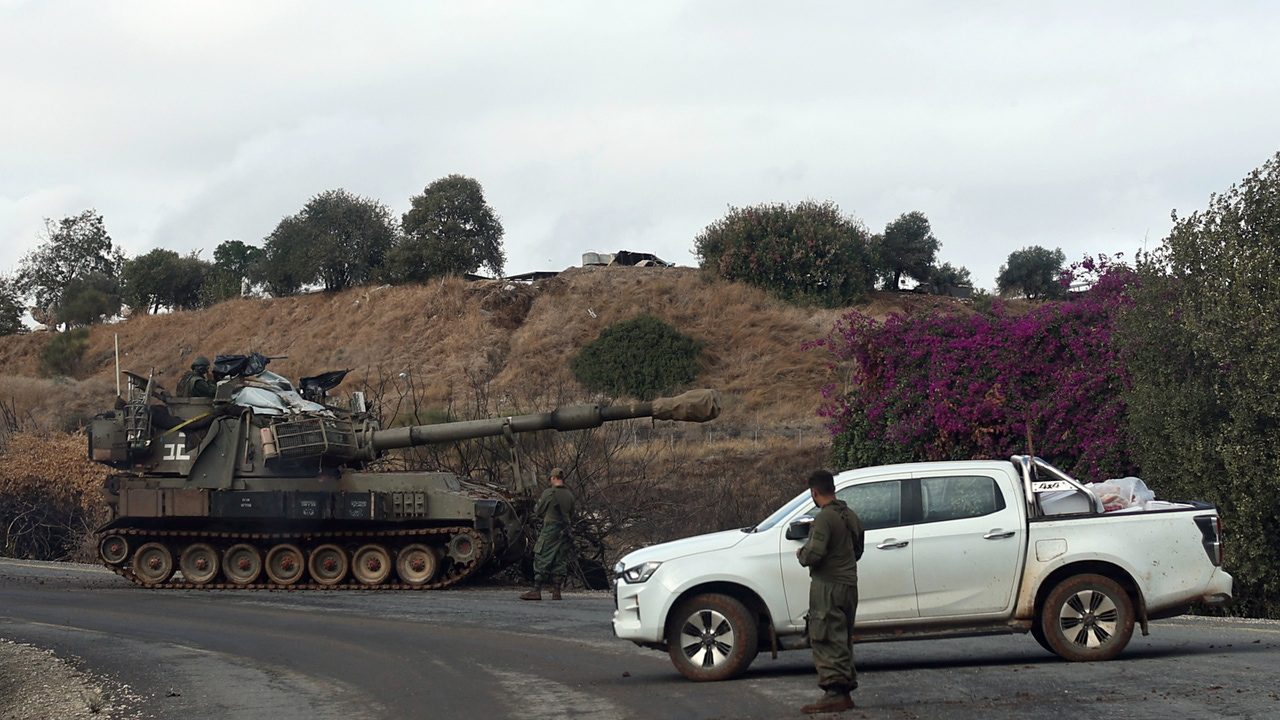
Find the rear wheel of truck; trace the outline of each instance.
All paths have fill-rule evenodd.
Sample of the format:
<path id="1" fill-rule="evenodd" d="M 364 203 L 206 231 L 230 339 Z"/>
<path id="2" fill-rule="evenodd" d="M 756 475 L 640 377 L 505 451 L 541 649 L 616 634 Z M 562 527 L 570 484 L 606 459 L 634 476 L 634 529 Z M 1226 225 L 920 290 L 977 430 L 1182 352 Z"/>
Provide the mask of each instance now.
<path id="1" fill-rule="evenodd" d="M 1082 574 L 1065 579 L 1049 593 L 1041 610 L 1039 622 L 1047 647 L 1067 661 L 1099 661 L 1112 659 L 1123 650 L 1131 638 L 1134 627 L 1134 605 L 1128 594 L 1118 583 L 1102 575 Z"/>
<path id="2" fill-rule="evenodd" d="M 709 593 L 690 598 L 679 605 L 673 613 L 668 624 L 666 639 L 670 658 L 681 674 L 694 681 L 717 681 L 731 678 L 741 673 L 751 664 L 758 652 L 758 629 L 755 616 L 736 598 L 716 593 Z"/>

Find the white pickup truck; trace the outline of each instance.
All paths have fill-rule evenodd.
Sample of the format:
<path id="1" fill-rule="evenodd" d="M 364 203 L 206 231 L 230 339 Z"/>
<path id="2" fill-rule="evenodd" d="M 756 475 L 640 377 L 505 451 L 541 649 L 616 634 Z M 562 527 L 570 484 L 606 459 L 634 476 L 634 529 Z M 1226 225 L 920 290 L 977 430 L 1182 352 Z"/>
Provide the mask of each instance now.
<path id="1" fill-rule="evenodd" d="M 1149 502 L 1128 510 L 1104 513 L 1100 500 L 1081 484 L 1037 457 L 1015 456 L 1010 460 L 919 463 L 857 469 L 836 476 L 837 495 L 858 513 L 866 529 L 865 552 L 858 564 L 860 590 L 853 638 L 857 642 L 1030 632 L 1043 647 L 1070 661 L 1109 660 L 1125 649 L 1136 623 L 1146 635 L 1148 621 L 1183 614 L 1195 603 L 1218 605 L 1231 601 L 1232 577 L 1222 569 L 1222 534 L 1216 508 L 1204 503 Z M 616 567 L 614 633 L 620 638 L 667 651 L 678 671 L 699 681 L 729 679 L 746 669 L 761 650 L 773 652 L 808 647 L 805 631 L 809 578 L 795 557 L 816 511 L 807 490 L 753 527 L 707 534 L 644 548 L 626 555 Z"/>

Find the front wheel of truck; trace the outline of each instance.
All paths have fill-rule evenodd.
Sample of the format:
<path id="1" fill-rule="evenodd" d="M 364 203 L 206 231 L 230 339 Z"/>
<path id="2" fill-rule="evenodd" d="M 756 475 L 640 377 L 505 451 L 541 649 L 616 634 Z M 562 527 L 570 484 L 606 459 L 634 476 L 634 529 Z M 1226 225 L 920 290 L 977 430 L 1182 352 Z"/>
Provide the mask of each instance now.
<path id="1" fill-rule="evenodd" d="M 730 596 L 717 593 L 706 593 L 689 598 L 675 609 L 668 624 L 666 638 L 670 658 L 677 669 L 686 677 L 695 681 L 717 681 L 731 678 L 746 670 L 758 653 L 758 629 L 755 616 L 738 600 Z"/>
<path id="2" fill-rule="evenodd" d="M 1131 638 L 1134 627 L 1134 605 L 1127 592 L 1112 579 L 1096 574 L 1083 574 L 1067 578 L 1057 585 L 1048 595 L 1041 610 L 1039 621 L 1040 630 L 1049 649 L 1068 661 L 1100 661 L 1112 659 L 1123 650 Z"/>

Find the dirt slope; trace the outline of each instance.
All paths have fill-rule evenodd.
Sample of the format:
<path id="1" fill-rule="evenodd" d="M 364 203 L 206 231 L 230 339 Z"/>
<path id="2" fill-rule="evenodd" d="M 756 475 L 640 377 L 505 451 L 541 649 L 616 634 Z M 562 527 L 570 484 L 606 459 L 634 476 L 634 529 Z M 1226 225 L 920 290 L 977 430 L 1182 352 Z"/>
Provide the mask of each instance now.
<path id="1" fill-rule="evenodd" d="M 814 413 L 826 375 L 824 354 L 802 349 L 803 343 L 826 334 L 842 311 L 792 306 L 748 285 L 705 280 L 697 270 L 680 268 L 575 268 L 531 286 L 494 281 L 473 282 L 451 279 L 420 285 L 357 289 L 277 299 L 237 299 L 204 310 L 131 318 L 124 322 L 91 328 L 89 347 L 77 379 L 39 379 L 39 354 L 51 335 L 42 333 L 0 338 L 0 397 L 37 420 L 65 426 L 108 404 L 113 393 L 113 338 L 118 332 L 122 367 L 143 373 L 153 366 L 170 390 L 195 355 L 257 351 L 289 358 L 274 361 L 270 368 L 290 378 L 335 368 L 355 368 L 345 388 L 407 373 L 427 402 L 444 404 L 477 385 L 514 396 L 531 396 L 530 387 L 561 387 L 571 396 L 586 396 L 567 370 L 570 358 L 609 325 L 645 312 L 656 315 L 705 343 L 706 367 L 698 384 L 721 390 L 726 410 L 722 423 L 743 428 L 819 428 Z M 957 308 L 953 300 L 880 292 L 860 309 L 878 316 L 935 307 Z"/>

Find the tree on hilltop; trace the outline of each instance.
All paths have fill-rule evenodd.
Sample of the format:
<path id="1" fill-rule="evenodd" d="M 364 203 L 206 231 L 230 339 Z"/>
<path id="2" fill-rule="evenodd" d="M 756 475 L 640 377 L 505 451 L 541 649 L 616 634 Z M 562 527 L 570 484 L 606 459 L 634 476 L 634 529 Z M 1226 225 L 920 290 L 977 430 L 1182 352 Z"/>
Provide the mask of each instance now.
<path id="1" fill-rule="evenodd" d="M 94 271 L 76 276 L 64 287 L 55 307 L 54 314 L 59 323 L 71 327 L 95 324 L 120 313 L 122 301 L 119 281 L 115 277 Z"/>
<path id="2" fill-rule="evenodd" d="M 922 212 L 913 211 L 901 215 L 887 225 L 883 234 L 876 237 L 875 249 L 879 264 L 885 276 L 885 289 L 898 291 L 903 275 L 921 282 L 929 280 L 940 244 L 932 232 L 929 220 Z"/>
<path id="3" fill-rule="evenodd" d="M 795 205 L 765 204 L 742 208 L 730 208 L 727 214 L 707 227 L 695 240 L 695 250 L 702 268 L 715 277 L 759 286 L 787 299 L 836 306 L 852 303 L 873 287 L 875 271 L 869 246 L 869 233 L 858 219 L 844 215 L 834 203 L 806 201 Z"/>
<path id="4" fill-rule="evenodd" d="M 214 260 L 203 289 L 203 304 L 211 305 L 230 298 L 241 296 L 243 287 L 247 283 L 251 287 L 262 282 L 262 264 L 264 257 L 264 249 L 236 240 L 228 240 L 219 244 L 214 251 Z"/>
<path id="5" fill-rule="evenodd" d="M 496 276 L 501 276 L 506 261 L 502 243 L 504 229 L 495 211 L 485 200 L 481 184 L 475 179 L 458 174 L 453 174 L 430 183 L 422 193 L 411 198 L 411 209 L 402 216 L 403 234 L 392 251 L 388 266 L 388 276 L 399 282 L 420 282 L 429 278 L 450 274 L 460 275 L 486 268 Z"/>
<path id="6" fill-rule="evenodd" d="M 969 270 L 962 266 L 954 266 L 948 262 L 933 266 L 925 279 L 940 291 L 945 288 L 952 287 L 972 287 L 972 282 Z"/>
<path id="7" fill-rule="evenodd" d="M 91 209 L 56 221 L 45 218 L 45 241 L 20 261 L 15 280 L 16 290 L 33 300 L 35 306 L 48 313 L 61 303 L 66 290 L 73 280 L 95 274 L 118 281 L 123 256 L 107 232 L 102 215 Z"/>
<path id="8" fill-rule="evenodd" d="M 174 310 L 195 308 L 202 305 L 202 288 L 213 266 L 193 254 L 185 257 L 171 250 L 156 248 L 145 254 L 126 261 L 122 271 L 123 300 L 133 309 L 142 312 L 156 312 L 163 306 Z"/>
<path id="9" fill-rule="evenodd" d="M 311 198 L 299 213 L 283 218 L 265 241 L 263 250 L 262 273 L 265 282 L 273 295 L 295 294 L 304 284 L 322 283 L 326 290 L 339 290 L 371 281 L 382 267 L 395 235 L 390 210 L 378 201 L 338 189 L 321 193 Z"/>
<path id="10" fill-rule="evenodd" d="M 1064 289 L 1058 280 L 1062 272 L 1065 261 L 1065 256 L 1061 249 L 1050 250 L 1040 246 L 1031 246 L 1013 252 L 1009 255 L 1006 263 L 1001 266 L 997 280 L 998 292 L 1003 295 L 1018 293 L 1029 299 L 1043 299 L 1060 297 L 1065 294 Z"/>
<path id="11" fill-rule="evenodd" d="M 10 335 L 22 332 L 26 329 L 21 319 L 25 311 L 20 293 L 13 278 L 5 275 L 0 275 L 0 336 Z"/>

